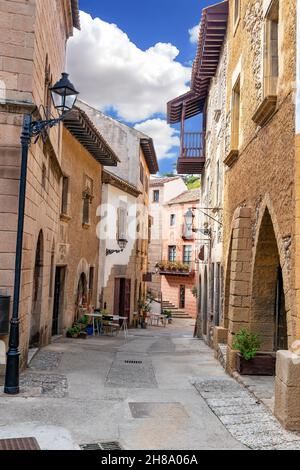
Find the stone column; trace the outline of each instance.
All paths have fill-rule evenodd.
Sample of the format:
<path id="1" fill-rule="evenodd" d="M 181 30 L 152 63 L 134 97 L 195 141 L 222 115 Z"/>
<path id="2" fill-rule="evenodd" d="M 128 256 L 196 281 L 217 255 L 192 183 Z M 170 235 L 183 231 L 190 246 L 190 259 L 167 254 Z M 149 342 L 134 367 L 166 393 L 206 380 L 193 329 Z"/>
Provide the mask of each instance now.
<path id="1" fill-rule="evenodd" d="M 228 332 L 228 347 L 227 368 L 229 373 L 236 371 L 236 351 L 231 347 L 234 340 L 234 336 L 243 328 L 249 329 L 250 317 L 250 293 L 251 271 L 252 244 L 251 229 L 251 208 L 239 207 L 235 212 L 234 217 L 234 221 L 232 241 L 230 284 L 230 292 L 228 316 L 229 323 Z"/>
<path id="2" fill-rule="evenodd" d="M 275 415 L 285 428 L 292 431 L 300 431 L 300 355 L 294 353 L 290 351 L 279 351 L 277 354 L 276 369 L 275 401 L 275 407 L 274 411 Z"/>

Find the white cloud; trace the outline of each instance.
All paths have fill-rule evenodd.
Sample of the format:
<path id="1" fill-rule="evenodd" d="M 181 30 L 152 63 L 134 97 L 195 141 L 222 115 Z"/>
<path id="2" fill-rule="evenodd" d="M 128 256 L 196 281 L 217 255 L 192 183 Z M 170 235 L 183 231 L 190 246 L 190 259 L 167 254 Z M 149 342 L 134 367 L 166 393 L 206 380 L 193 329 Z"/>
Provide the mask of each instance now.
<path id="1" fill-rule="evenodd" d="M 81 93 L 80 98 L 103 111 L 107 111 L 113 108 L 121 119 L 131 122 L 141 121 L 149 118 L 157 113 L 166 113 L 166 102 L 189 90 L 187 84 L 190 79 L 191 70 L 175 60 L 179 53 L 178 49 L 170 43 L 158 43 L 144 51 L 138 48 L 117 25 L 108 23 L 98 18 L 93 19 L 88 13 L 80 12 L 81 31 L 75 31 L 75 36 L 68 41 L 68 69 L 70 77 Z"/>
<path id="2" fill-rule="evenodd" d="M 159 160 L 164 159 L 170 159 L 178 155 L 171 153 L 171 148 L 180 146 L 179 132 L 171 127 L 165 120 L 159 119 L 151 119 L 133 126 L 138 130 L 153 138 L 157 156 Z"/>
<path id="3" fill-rule="evenodd" d="M 197 44 L 198 42 L 200 27 L 200 25 L 197 25 L 190 29 L 189 28 L 190 42 L 193 44 Z"/>

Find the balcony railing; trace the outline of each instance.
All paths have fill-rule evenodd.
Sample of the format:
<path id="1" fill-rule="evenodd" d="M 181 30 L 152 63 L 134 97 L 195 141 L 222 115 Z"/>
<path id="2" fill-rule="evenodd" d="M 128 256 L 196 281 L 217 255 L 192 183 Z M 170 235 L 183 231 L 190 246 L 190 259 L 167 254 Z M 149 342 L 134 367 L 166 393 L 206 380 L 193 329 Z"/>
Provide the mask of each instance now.
<path id="1" fill-rule="evenodd" d="M 196 132 L 183 132 L 181 136 L 181 142 L 180 155 L 178 161 L 177 168 L 178 174 L 201 174 L 205 163 L 204 140 L 204 133 Z"/>

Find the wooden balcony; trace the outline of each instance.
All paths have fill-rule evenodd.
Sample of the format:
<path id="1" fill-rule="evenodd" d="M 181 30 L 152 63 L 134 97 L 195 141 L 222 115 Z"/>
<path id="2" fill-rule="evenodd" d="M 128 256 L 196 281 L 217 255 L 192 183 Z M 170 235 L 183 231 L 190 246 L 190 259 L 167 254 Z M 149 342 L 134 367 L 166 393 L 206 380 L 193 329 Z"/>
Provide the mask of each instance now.
<path id="1" fill-rule="evenodd" d="M 177 164 L 177 172 L 180 174 L 202 174 L 205 163 L 204 148 L 204 134 L 199 132 L 183 132 L 181 138 L 181 144 L 180 155 Z"/>

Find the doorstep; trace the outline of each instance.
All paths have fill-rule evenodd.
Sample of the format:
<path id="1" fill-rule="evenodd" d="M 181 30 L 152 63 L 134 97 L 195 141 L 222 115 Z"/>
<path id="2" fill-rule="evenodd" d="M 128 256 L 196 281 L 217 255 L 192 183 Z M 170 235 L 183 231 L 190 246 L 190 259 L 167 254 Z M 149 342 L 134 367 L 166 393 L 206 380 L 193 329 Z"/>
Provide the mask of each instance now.
<path id="1" fill-rule="evenodd" d="M 269 409 L 274 414 L 275 392 L 275 377 L 265 376 L 251 376 L 241 375 L 237 372 L 235 372 L 231 375 L 241 384 L 253 395 Z"/>

